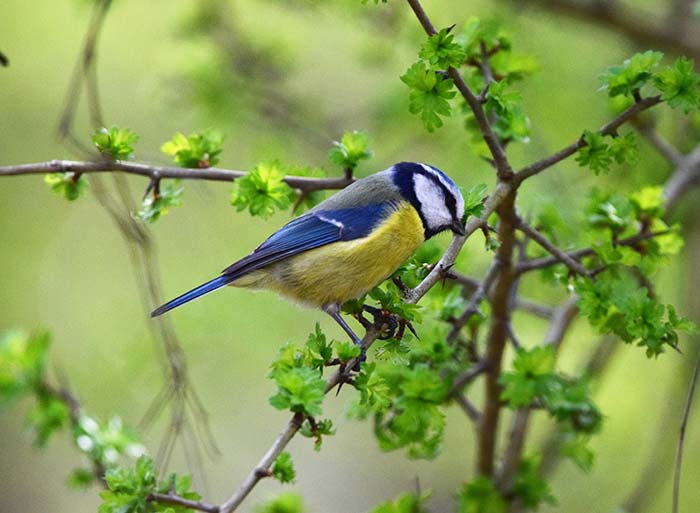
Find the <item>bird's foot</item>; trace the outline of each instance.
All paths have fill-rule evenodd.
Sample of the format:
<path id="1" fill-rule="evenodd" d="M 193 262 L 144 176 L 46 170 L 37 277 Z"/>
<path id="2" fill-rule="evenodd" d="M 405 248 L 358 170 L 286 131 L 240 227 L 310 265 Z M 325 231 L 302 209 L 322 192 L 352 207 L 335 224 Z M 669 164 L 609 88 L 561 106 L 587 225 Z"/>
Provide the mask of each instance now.
<path id="1" fill-rule="evenodd" d="M 371 323 L 360 314 L 357 319 L 362 323 L 365 328 L 372 326 L 378 327 L 381 332 L 379 339 L 384 340 L 390 339 L 395 337 L 399 340 L 402 340 L 406 327 L 417 338 L 419 338 L 411 322 L 398 316 L 384 309 L 378 308 L 368 305 L 363 305 L 363 311 L 369 313 L 373 319 Z"/>

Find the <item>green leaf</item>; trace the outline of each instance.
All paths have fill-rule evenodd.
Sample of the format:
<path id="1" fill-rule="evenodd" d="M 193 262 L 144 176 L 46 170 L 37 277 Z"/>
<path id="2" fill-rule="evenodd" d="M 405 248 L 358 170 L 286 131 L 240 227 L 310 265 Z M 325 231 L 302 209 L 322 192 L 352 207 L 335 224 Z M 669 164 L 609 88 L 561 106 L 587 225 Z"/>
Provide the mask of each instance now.
<path id="1" fill-rule="evenodd" d="M 282 483 L 290 483 L 294 482 L 296 475 L 293 463 L 290 454 L 285 451 L 280 454 L 276 459 L 271 470 L 273 477 Z"/>
<path id="2" fill-rule="evenodd" d="M 350 341 L 343 341 L 336 343 L 336 353 L 339 360 L 343 362 L 347 362 L 350 360 L 359 356 L 361 352 L 361 348 L 357 345 Z"/>
<path id="3" fill-rule="evenodd" d="M 550 486 L 539 474 L 540 459 L 536 456 L 529 456 L 522 459 L 516 473 L 513 485 L 513 491 L 515 495 L 519 497 L 526 509 L 533 510 L 537 509 L 541 502 L 546 502 L 552 505 L 557 503 L 556 498 L 552 495 Z"/>
<path id="4" fill-rule="evenodd" d="M 301 426 L 300 433 L 307 438 L 314 438 L 314 451 L 320 451 L 322 444 L 323 436 L 331 436 L 335 434 L 335 430 L 332 421 L 329 419 L 318 420 L 312 423 L 311 419 L 307 419 Z"/>
<path id="5" fill-rule="evenodd" d="M 121 128 L 113 126 L 108 129 L 103 127 L 95 131 L 92 137 L 93 144 L 102 154 L 116 160 L 125 160 L 129 158 L 133 152 L 133 145 L 138 141 L 139 136 L 128 128 Z"/>
<path id="6" fill-rule="evenodd" d="M 452 79 L 448 79 L 428 68 L 420 61 L 413 64 L 400 78 L 409 88 L 409 111 L 414 114 L 420 114 L 425 127 L 430 132 L 442 126 L 443 122 L 440 116 L 451 116 L 449 100 L 455 96 Z"/>
<path id="7" fill-rule="evenodd" d="M 431 490 L 417 494 L 415 493 L 404 493 L 400 495 L 393 501 L 388 501 L 379 505 L 373 509 L 371 513 L 429 513 L 425 503 L 427 502 L 432 494 Z"/>
<path id="8" fill-rule="evenodd" d="M 50 338 L 47 332 L 39 332 L 29 335 L 21 331 L 0 332 L 0 411 L 7 407 L 12 401 L 41 387 L 45 372 L 47 355 L 50 342 Z"/>
<path id="9" fill-rule="evenodd" d="M 340 141 L 334 141 L 334 146 L 329 152 L 328 156 L 331 161 L 344 169 L 354 170 L 361 160 L 365 160 L 371 158 L 373 154 L 369 147 L 369 140 L 368 135 L 364 132 L 358 131 L 344 132 Z"/>
<path id="10" fill-rule="evenodd" d="M 293 492 L 287 492 L 278 495 L 264 503 L 255 507 L 256 513 L 305 513 L 305 508 L 301 496 Z"/>
<path id="11" fill-rule="evenodd" d="M 326 384 L 317 370 L 306 367 L 296 367 L 287 369 L 275 369 L 271 375 L 278 385 L 278 392 L 270 398 L 270 404 L 277 409 L 303 413 L 309 416 L 314 417 L 322 413 L 322 406 Z"/>
<path id="12" fill-rule="evenodd" d="M 38 447 L 45 447 L 51 435 L 65 427 L 69 417 L 69 409 L 65 402 L 49 393 L 38 393 L 36 404 L 27 415 L 27 423 L 35 438 L 34 445 Z"/>
<path id="13" fill-rule="evenodd" d="M 619 95 L 631 95 L 642 87 L 652 78 L 654 70 L 663 57 L 663 53 L 649 50 L 645 52 L 636 54 L 629 59 L 624 61 L 622 65 L 610 67 L 600 78 L 604 84 L 601 89 L 607 89 L 609 96 L 612 97 Z"/>
<path id="14" fill-rule="evenodd" d="M 603 171 L 608 171 L 613 159 L 609 147 L 605 141 L 605 137 L 599 133 L 586 130 L 583 136 L 584 146 L 579 149 L 578 154 L 575 159 L 581 166 L 587 166 L 597 174 Z"/>
<path id="15" fill-rule="evenodd" d="M 488 477 L 480 476 L 470 482 L 465 484 L 458 497 L 459 508 L 458 513 L 506 513 L 507 509 L 507 504 L 492 481 Z"/>
<path id="16" fill-rule="evenodd" d="M 332 356 L 332 350 L 331 346 L 327 341 L 325 334 L 321 331 L 320 324 L 316 323 L 314 332 L 309 335 L 305 344 L 305 352 L 304 356 L 305 364 L 321 370 L 330 360 Z"/>
<path id="17" fill-rule="evenodd" d="M 610 154 L 617 164 L 621 164 L 626 163 L 632 165 L 636 164 L 639 159 L 639 153 L 634 133 L 630 132 L 629 133 L 613 138 L 610 147 Z"/>
<path id="18" fill-rule="evenodd" d="M 588 438 L 585 436 L 574 436 L 568 435 L 563 441 L 560 447 L 560 451 L 563 456 L 573 461 L 579 468 L 585 472 L 590 472 L 594 463 L 595 455 L 588 445 Z"/>
<path id="19" fill-rule="evenodd" d="M 449 33 L 448 29 L 441 29 L 437 34 L 431 35 L 421 48 L 419 56 L 430 64 L 433 69 L 441 70 L 445 70 L 451 67 L 459 67 L 464 61 L 466 57 L 466 53 L 460 44 L 456 43 L 453 35 Z"/>
<path id="20" fill-rule="evenodd" d="M 469 217 L 479 217 L 483 214 L 484 202 L 487 196 L 488 189 L 487 185 L 482 183 L 473 186 L 462 193 L 464 200 L 464 210 L 465 214 L 462 221 L 466 223 L 466 222 Z"/>
<path id="21" fill-rule="evenodd" d="M 675 62 L 673 66 L 669 66 L 661 70 L 654 74 L 653 81 L 655 86 L 662 94 L 662 99 L 666 101 L 673 108 L 682 108 L 686 114 L 700 106 L 700 76 L 694 70 L 694 61 L 685 57 L 679 57 Z"/>
<path id="22" fill-rule="evenodd" d="M 208 129 L 200 133 L 193 133 L 187 136 L 177 133 L 171 140 L 164 143 L 161 147 L 162 152 L 173 157 L 173 161 L 179 166 L 187 168 L 204 168 L 215 166 L 219 161 L 218 155 L 222 152 L 223 136 L 220 132 L 212 129 Z"/>
<path id="23" fill-rule="evenodd" d="M 134 213 L 135 218 L 144 222 L 153 223 L 163 215 L 167 214 L 169 209 L 181 206 L 184 187 L 181 183 L 181 180 L 173 180 L 161 187 L 159 191 L 148 195 L 144 198 L 141 209 Z"/>
<path id="24" fill-rule="evenodd" d="M 274 160 L 260 163 L 249 173 L 235 181 L 231 193 L 231 203 L 239 212 L 247 208 L 251 215 L 266 218 L 270 217 L 276 210 L 283 210 L 289 207 L 294 196 L 294 191 L 284 182 L 285 172 L 279 161 Z"/>
<path id="25" fill-rule="evenodd" d="M 62 196 L 69 201 L 73 201 L 79 198 L 86 190 L 88 183 L 84 176 L 78 173 L 68 172 L 64 173 L 53 173 L 45 175 L 44 182 L 50 186 L 52 192 Z"/>

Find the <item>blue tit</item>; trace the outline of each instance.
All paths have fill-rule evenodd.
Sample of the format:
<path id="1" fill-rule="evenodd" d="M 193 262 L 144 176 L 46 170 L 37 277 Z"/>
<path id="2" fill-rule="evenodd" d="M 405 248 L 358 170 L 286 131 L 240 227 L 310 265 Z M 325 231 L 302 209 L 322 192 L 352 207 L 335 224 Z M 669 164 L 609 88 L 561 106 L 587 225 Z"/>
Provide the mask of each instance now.
<path id="1" fill-rule="evenodd" d="M 356 344 L 360 345 L 360 340 L 339 314 L 340 306 L 347 301 L 358 298 L 390 276 L 424 241 L 447 229 L 463 236 L 464 200 L 458 188 L 452 180 L 437 168 L 421 163 L 400 162 L 385 170 L 358 180 L 280 228 L 250 254 L 227 267 L 221 275 L 166 303 L 150 313 L 154 317 L 226 285 L 255 289 L 272 290 L 295 302 L 323 309 L 337 322 Z"/>

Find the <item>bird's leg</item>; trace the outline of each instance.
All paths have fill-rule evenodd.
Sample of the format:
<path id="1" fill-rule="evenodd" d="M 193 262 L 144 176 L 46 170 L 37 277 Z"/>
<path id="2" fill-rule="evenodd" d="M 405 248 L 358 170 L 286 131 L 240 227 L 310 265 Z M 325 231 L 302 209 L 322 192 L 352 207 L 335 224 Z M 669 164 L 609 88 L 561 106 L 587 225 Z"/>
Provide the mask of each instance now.
<path id="1" fill-rule="evenodd" d="M 343 329 L 349 336 L 355 345 L 359 346 L 361 349 L 361 353 L 359 357 L 358 363 L 362 362 L 366 360 L 366 348 L 362 344 L 361 340 L 339 314 L 339 307 L 336 303 L 323 308 L 323 310 L 331 316 Z"/>

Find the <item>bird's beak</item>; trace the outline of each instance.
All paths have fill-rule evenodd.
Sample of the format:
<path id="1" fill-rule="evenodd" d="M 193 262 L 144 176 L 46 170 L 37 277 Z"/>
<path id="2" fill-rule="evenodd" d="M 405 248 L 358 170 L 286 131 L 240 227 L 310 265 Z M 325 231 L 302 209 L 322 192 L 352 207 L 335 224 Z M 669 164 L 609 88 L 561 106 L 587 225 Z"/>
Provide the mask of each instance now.
<path id="1" fill-rule="evenodd" d="M 459 220 L 455 220 L 450 226 L 450 228 L 454 233 L 458 235 L 463 236 L 466 234 L 465 229 L 461 221 Z"/>

